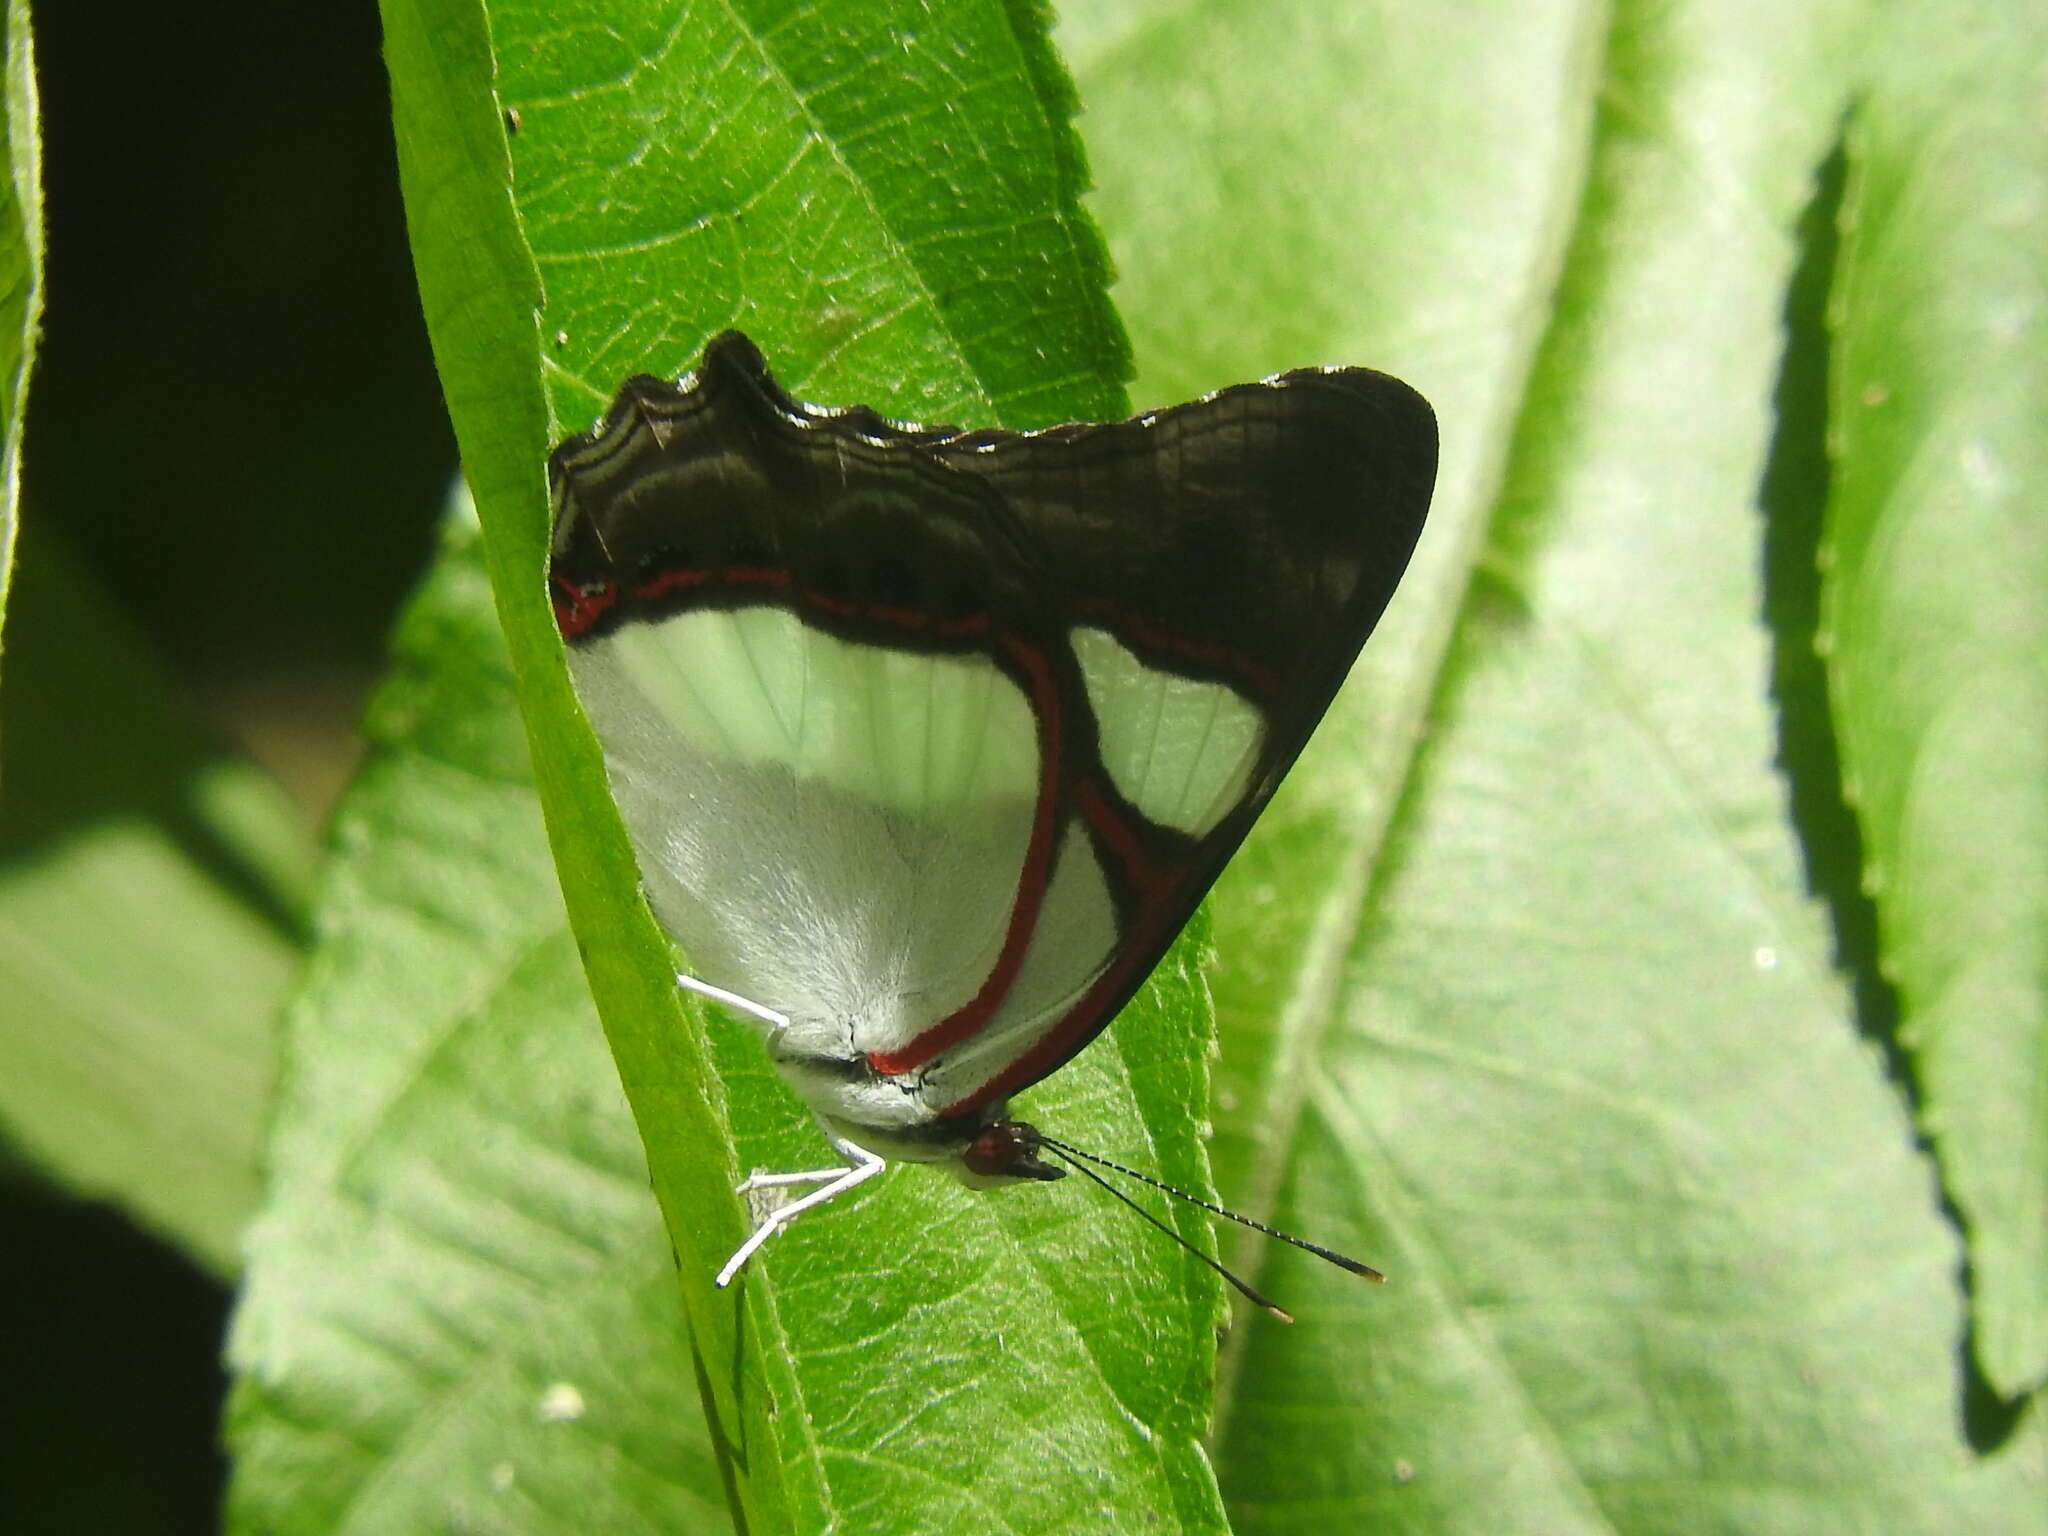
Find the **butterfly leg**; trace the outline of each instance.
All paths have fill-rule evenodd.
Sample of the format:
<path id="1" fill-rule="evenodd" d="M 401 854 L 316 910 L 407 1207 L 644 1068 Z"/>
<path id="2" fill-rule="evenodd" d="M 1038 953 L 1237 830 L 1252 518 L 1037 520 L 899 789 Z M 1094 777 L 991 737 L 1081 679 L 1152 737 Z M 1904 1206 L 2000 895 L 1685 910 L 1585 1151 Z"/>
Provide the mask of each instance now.
<path id="1" fill-rule="evenodd" d="M 797 1172 L 773 1173 L 756 1172 L 735 1186 L 735 1193 L 743 1195 L 760 1189 L 806 1183 L 823 1183 L 839 1178 L 848 1170 L 844 1166 Z"/>
<path id="2" fill-rule="evenodd" d="M 791 1175 L 757 1175 L 746 1182 L 754 1187 L 812 1181 L 823 1177 L 831 1181 L 769 1214 L 719 1271 L 714 1284 L 725 1288 L 749 1258 L 777 1231 L 805 1211 L 816 1207 L 872 1178 L 886 1166 L 885 1160 L 866 1149 L 835 1139 L 835 1145 L 855 1159 L 852 1167 Z"/>

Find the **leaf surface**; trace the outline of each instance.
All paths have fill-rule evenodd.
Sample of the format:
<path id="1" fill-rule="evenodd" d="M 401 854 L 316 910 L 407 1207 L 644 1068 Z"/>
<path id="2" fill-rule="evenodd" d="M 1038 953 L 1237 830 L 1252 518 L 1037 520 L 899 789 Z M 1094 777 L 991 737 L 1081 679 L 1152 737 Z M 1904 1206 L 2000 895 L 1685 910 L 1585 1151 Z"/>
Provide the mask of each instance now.
<path id="1" fill-rule="evenodd" d="M 32 30 L 27 0 L 8 0 L 5 17 L 4 60 L 0 60 L 0 131 L 4 131 L 7 181 L 0 189 L 0 613 L 4 613 L 14 557 L 20 477 L 20 456 L 27 389 L 33 363 L 43 297 L 43 241 L 40 127 Z"/>
<path id="2" fill-rule="evenodd" d="M 1423 387 L 1444 420 L 1445 472 L 1424 550 L 1344 699 L 1214 903 L 1222 1058 L 1217 1165 L 1231 1199 L 1390 1269 L 1384 1291 L 1249 1244 L 1233 1250 L 1303 1323 L 1239 1322 L 1211 1446 L 1238 1529 L 2035 1530 L 2048 1483 L 2040 1412 L 1988 1413 L 1959 1365 L 1971 1321 L 1937 1171 L 1835 964 L 1841 936 L 1807 888 L 1822 853 L 1776 762 L 1801 730 L 1773 590 L 1800 566 L 1759 513 L 1818 329 L 1791 312 L 1813 182 L 1851 105 L 1875 6 L 1444 6 L 1413 16 L 1316 6 L 1073 4 L 1062 9 L 1146 405 L 1316 360 L 1385 366 Z M 487 531 L 487 554 L 578 944 L 551 929 L 501 672 L 485 682 L 479 578 L 467 567 L 461 623 L 414 623 L 402 648 L 421 707 L 381 715 L 390 778 L 336 876 L 333 941 L 299 1011 L 276 1194 L 243 1333 L 242 1514 L 249 1529 L 406 1528 L 430 1518 L 586 1530 L 594 1510 L 656 1529 L 713 1522 L 722 1479 L 747 1530 L 1218 1530 L 1202 1448 L 1213 1282 L 1075 1186 L 976 1197 L 912 1168 L 779 1238 L 734 1294 L 707 1279 L 745 1227 L 729 1183 L 741 1168 L 811 1165 L 821 1149 L 743 1026 L 680 1008 L 561 675 L 543 599 L 546 444 L 593 418 L 620 375 L 688 367 L 707 334 L 740 323 L 802 396 L 977 423 L 1117 413 L 1121 341 L 1100 305 L 1061 80 L 1025 7 L 577 10 L 391 4 L 385 12 L 423 289 Z M 1199 1189 L 1206 1030 L 1198 932 L 1108 1035 L 1020 1107 L 1085 1143 Z M 574 949 L 584 954 L 682 1270 L 675 1289 L 596 1036 L 575 1009 Z M 687 1421 L 691 1345 L 712 1427 Z"/>
<path id="3" fill-rule="evenodd" d="M 249 1282 L 237 1313 L 230 1357 L 238 1375 L 228 1430 L 238 1456 L 231 1514 L 236 1529 L 270 1531 L 717 1529 L 725 1501 L 685 1351 L 679 1294 L 637 1140 L 563 921 L 477 532 L 465 499 L 449 526 L 434 577 L 400 621 L 391 672 L 364 721 L 370 755 L 338 811 L 319 902 L 321 938 L 284 1029 L 286 1071 L 271 1141 L 268 1203 L 249 1240 Z"/>
<path id="4" fill-rule="evenodd" d="M 646 917 L 591 747 L 567 699 L 544 593 L 546 442 L 583 427 L 625 373 L 681 370 L 724 325 L 747 327 L 793 389 L 830 403 L 859 399 L 900 415 L 1032 422 L 1119 412 L 1123 342 L 1100 296 L 1100 256 L 1073 205 L 1079 177 L 1060 76 L 1028 9 L 963 5 L 938 28 L 919 7 L 828 7 L 780 21 L 734 9 L 496 7 L 488 14 L 390 4 L 385 14 L 410 215 L 429 321 L 458 426 L 568 904 L 679 1259 L 681 1310 L 637 1310 L 638 1340 L 602 1340 L 612 1383 L 657 1401 L 691 1351 L 713 1416 L 706 1443 L 747 1529 L 1220 1530 L 1214 1482 L 1199 1445 L 1218 1294 L 1208 1272 L 1105 1215 L 1081 1180 L 1031 1196 L 973 1196 L 914 1168 L 782 1237 L 731 1293 L 712 1292 L 708 1277 L 745 1230 L 731 1186 L 741 1166 L 815 1166 L 823 1148 L 742 1027 L 680 1008 L 667 974 L 676 960 Z M 412 633 L 400 649 L 436 685 L 434 711 L 381 727 L 389 758 L 408 765 L 360 836 L 392 844 L 402 881 L 364 849 L 361 878 L 390 886 L 345 903 L 340 874 L 328 900 L 378 937 L 374 946 L 329 946 L 293 1022 L 289 1101 L 278 1131 L 278 1181 L 238 1339 L 238 1513 L 248 1529 L 286 1520 L 309 1476 L 320 1477 L 304 1529 L 380 1523 L 389 1507 L 468 1512 L 480 1486 L 498 1487 L 480 1429 L 432 1460 L 435 1431 L 529 1329 L 595 1351 L 592 1330 L 537 1306 L 516 1233 L 486 1240 L 431 1201 L 402 1223 L 350 1225 L 419 1191 L 467 1202 L 482 1175 L 437 1153 L 432 1128 L 474 1120 L 470 1034 L 495 1035 L 574 951 L 542 938 L 532 880 L 491 859 L 516 841 L 513 799 L 470 770 L 442 802 L 421 764 L 442 732 L 501 732 L 483 685 L 456 670 L 470 639 Z M 1207 1007 L 1188 939 L 1123 1027 L 1126 1049 L 1101 1048 L 1028 1107 L 1087 1144 L 1198 1187 Z M 498 1177 L 535 1199 L 562 1094 L 503 1072 L 489 1086 L 492 1118 L 520 1128 Z M 375 1305 L 329 1273 L 327 1224 L 378 1273 Z M 372 1029 L 409 1042 L 361 1074 L 321 1070 Z M 460 946 L 475 1020 L 436 982 L 443 938 Z M 590 1528 L 567 1500 L 524 1509 L 525 1528 Z M 529 1411 L 529 1398 L 477 1390 L 478 1425 Z M 614 1204 L 591 1218 L 625 1254 L 635 1213 Z M 451 1293 L 484 1324 L 437 1338 Z M 595 1415 L 594 1358 L 563 1376 Z M 460 1281 L 431 1250 L 452 1220 Z M 435 1491 L 412 1490 L 412 1457 L 429 1458 Z"/>
<path id="5" fill-rule="evenodd" d="M 2048 93 L 2048 27 L 2038 6 L 1949 3 L 1899 9 L 1880 36 L 1871 88 L 1853 118 L 1843 260 L 1834 295 L 1836 483 L 1828 514 L 1823 632 L 1849 796 L 1868 848 L 1863 880 L 1880 913 L 1884 973 L 1898 990 L 1902 1042 L 1923 1092 L 1924 1122 L 1968 1236 L 1976 1357 L 2000 1394 L 2015 1398 L 2048 1382 L 2048 627 L 2048 433 L 2048 147 L 2040 114 Z"/>
<path id="6" fill-rule="evenodd" d="M 1065 23 L 1145 402 L 1261 369 L 1321 360 L 1385 366 L 1418 384 L 1443 417 L 1446 467 L 1423 552 L 1331 729 L 1223 886 L 1214 910 L 1223 1052 L 1219 1180 L 1226 1194 L 1390 1270 L 1386 1291 L 1354 1292 L 1275 1248 L 1258 1284 L 1325 1294 L 1291 1331 L 1253 1320 L 1229 1349 L 1214 1452 L 1238 1530 L 1380 1529 L 2033 1529 L 2041 1506 L 2043 1447 L 2032 1419 L 1981 1420 L 1958 1358 L 1968 1321 L 1939 1184 L 1834 967 L 1835 936 L 1806 888 L 1807 830 L 1789 814 L 1763 584 L 1766 538 L 1760 513 L 1802 215 L 1858 78 L 1869 10 L 1825 5 L 1529 8 L 1439 7 L 1410 26 L 1305 6 L 1260 9 L 1255 44 L 1241 8 L 1067 7 Z M 1215 323 L 1233 281 L 1267 309 Z"/>
<path id="7" fill-rule="evenodd" d="M 48 1179 L 84 1197 L 109 1199 L 219 1276 L 239 1270 L 241 1232 L 259 1200 L 261 1146 L 274 1066 L 274 1020 L 302 956 L 303 902 L 313 854 L 300 815 L 271 780 L 229 754 L 178 705 L 178 687 L 59 546 L 32 526 L 7 619 L 8 659 L 0 678 L 0 1054 L 0 1126 Z"/>

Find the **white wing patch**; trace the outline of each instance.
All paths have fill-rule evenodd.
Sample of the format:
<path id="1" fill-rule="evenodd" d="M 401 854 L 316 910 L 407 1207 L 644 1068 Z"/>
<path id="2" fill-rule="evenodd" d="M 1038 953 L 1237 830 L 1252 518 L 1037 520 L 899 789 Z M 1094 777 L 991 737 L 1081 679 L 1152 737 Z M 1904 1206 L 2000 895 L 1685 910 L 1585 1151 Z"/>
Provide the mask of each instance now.
<path id="1" fill-rule="evenodd" d="M 790 1018 L 775 1043 L 789 1054 L 844 1059 L 897 1052 L 977 996 L 1000 957 L 1030 841 L 1042 773 L 1036 722 L 1025 690 L 983 656 L 931 656 L 836 639 L 780 608 L 757 605 L 726 612 L 701 610 L 579 641 L 568 653 L 578 694 L 605 748 L 607 768 L 655 913 L 688 954 L 693 972 Z M 1102 975 L 1118 949 L 1118 916 L 1094 841 L 1078 821 L 1067 828 L 1019 971 L 993 1016 L 971 1037 L 945 1050 L 912 1080 L 855 1081 L 790 1061 L 789 1079 L 824 1113 L 867 1126 L 911 1125 L 971 1095 L 1038 1043 Z M 1072 637 L 1098 721 L 1103 763 L 1119 791 L 1153 821 L 1201 835 L 1241 797 L 1264 734 L 1258 711 L 1232 690 L 1148 668 L 1106 632 L 1084 628 Z"/>
<path id="2" fill-rule="evenodd" d="M 1142 814 L 1157 824 L 1198 836 L 1212 829 L 1244 795 L 1265 734 L 1262 716 L 1252 704 L 1226 685 L 1198 681 L 1148 667 L 1104 630 L 1080 627 L 1070 635 L 1097 722 L 1102 763 L 1119 792 Z"/>
<path id="3" fill-rule="evenodd" d="M 794 1051 L 840 1057 L 897 1050 L 975 997 L 999 958 L 1031 834 L 1040 774 L 1036 731 L 1024 692 L 987 659 L 925 656 L 853 644 L 813 631 L 781 609 L 686 613 L 659 625 L 633 624 L 569 648 L 575 687 L 605 749 L 607 768 L 655 912 L 703 978 L 791 1017 L 781 1041 Z"/>
<path id="4" fill-rule="evenodd" d="M 935 1108 L 954 1103 L 976 1091 L 1032 1046 L 1065 1015 L 1108 966 L 1119 940 L 1117 914 L 1091 838 L 1077 822 L 1067 828 L 1036 927 L 1016 979 L 993 1016 L 974 1036 L 947 1050 L 925 1071 L 924 1096 Z"/>
<path id="5" fill-rule="evenodd" d="M 796 615 L 776 607 L 753 606 L 731 611 L 691 611 L 658 623 L 631 624 L 595 642 L 682 737 L 709 756 L 744 765 L 784 764 L 798 780 L 816 779 L 913 816 L 942 817 L 957 807 L 1012 796 L 1033 797 L 1039 782 L 1038 741 L 1031 707 L 1021 691 L 989 661 L 976 657 L 933 656 L 849 642 L 807 626 Z"/>

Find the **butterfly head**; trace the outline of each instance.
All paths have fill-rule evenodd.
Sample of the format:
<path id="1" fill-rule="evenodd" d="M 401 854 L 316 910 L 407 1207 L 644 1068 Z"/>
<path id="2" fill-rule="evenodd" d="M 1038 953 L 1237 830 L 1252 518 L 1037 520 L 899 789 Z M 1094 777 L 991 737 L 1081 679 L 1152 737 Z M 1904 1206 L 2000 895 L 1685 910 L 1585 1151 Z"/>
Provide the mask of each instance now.
<path id="1" fill-rule="evenodd" d="M 1064 1177 L 1066 1169 L 1047 1163 L 1038 1155 L 1045 1145 L 1039 1132 L 1030 1124 L 1001 1117 L 986 1124 L 960 1154 L 956 1169 L 962 1182 L 973 1188 L 988 1188 L 1025 1180 L 1050 1181 Z"/>
<path id="2" fill-rule="evenodd" d="M 854 1119 L 814 1101 L 813 1109 L 831 1141 L 856 1159 L 863 1154 L 891 1161 L 913 1162 L 950 1168 L 968 1188 L 985 1189 L 1023 1182 L 1046 1182 L 1065 1177 L 1065 1169 L 1040 1157 L 1048 1140 L 1031 1124 L 1011 1119 L 1000 1101 L 965 1114 L 912 1124 L 888 1123 L 877 1118 Z"/>

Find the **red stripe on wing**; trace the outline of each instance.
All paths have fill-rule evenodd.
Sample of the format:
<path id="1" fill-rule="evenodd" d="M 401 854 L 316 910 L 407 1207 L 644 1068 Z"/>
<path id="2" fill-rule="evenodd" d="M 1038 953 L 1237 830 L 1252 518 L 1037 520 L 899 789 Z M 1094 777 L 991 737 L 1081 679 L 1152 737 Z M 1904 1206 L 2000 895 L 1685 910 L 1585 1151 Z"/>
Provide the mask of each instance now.
<path id="1" fill-rule="evenodd" d="M 1116 959 L 1076 1005 L 1061 1017 L 1033 1046 L 978 1089 L 939 1112 L 946 1117 L 966 1115 L 1024 1089 L 1054 1071 L 1103 1026 L 1107 1014 L 1120 1007 L 1158 957 L 1143 939 L 1146 930 L 1157 924 L 1143 924 L 1120 950 Z"/>
<path id="2" fill-rule="evenodd" d="M 1002 638 L 1001 647 L 1027 674 L 1036 719 L 1040 726 L 1041 772 L 1031 832 L 1001 950 L 981 988 L 969 1002 L 894 1052 L 869 1052 L 867 1061 L 878 1074 L 896 1075 L 917 1069 L 945 1049 L 973 1036 L 993 1017 L 1016 980 L 1033 936 L 1049 881 L 1058 823 L 1057 804 L 1063 754 L 1063 741 L 1057 689 L 1050 664 L 1042 653 L 1010 637 Z"/>
<path id="3" fill-rule="evenodd" d="M 617 598 L 617 589 L 609 579 L 586 585 L 572 582 L 559 575 L 551 579 L 556 591 L 552 601 L 559 631 L 565 641 L 572 641 L 589 629 Z"/>
<path id="4" fill-rule="evenodd" d="M 941 1110 L 943 1116 L 965 1115 L 1021 1090 L 1054 1071 L 1104 1026 L 1109 1015 L 1121 1007 L 1149 972 L 1178 926 L 1173 922 L 1174 899 L 1184 882 L 1171 864 L 1163 865 L 1145 848 L 1128 823 L 1094 781 L 1085 779 L 1075 790 L 1074 801 L 1105 852 L 1118 861 L 1139 893 L 1136 913 L 1111 962 L 1073 1007 L 1069 1009 L 1028 1049 L 977 1090 Z"/>

